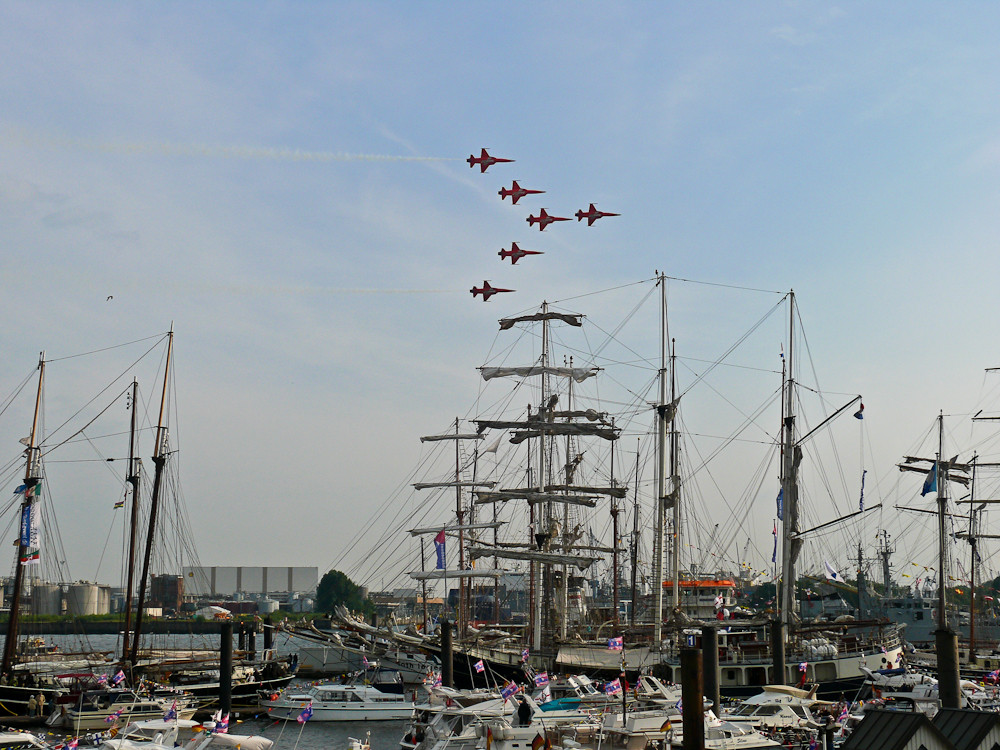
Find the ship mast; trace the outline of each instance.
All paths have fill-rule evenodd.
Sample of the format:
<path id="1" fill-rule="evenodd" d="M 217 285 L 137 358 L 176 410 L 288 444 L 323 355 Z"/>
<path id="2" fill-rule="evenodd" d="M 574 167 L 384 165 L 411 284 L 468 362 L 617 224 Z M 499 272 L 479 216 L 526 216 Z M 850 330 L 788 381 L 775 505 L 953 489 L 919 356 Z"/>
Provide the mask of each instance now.
<path id="1" fill-rule="evenodd" d="M 532 643 L 532 649 L 538 653 L 542 648 L 542 617 L 543 583 L 546 566 L 540 563 L 535 566 L 535 596 L 533 604 L 534 613 Z M 542 340 L 541 363 L 542 367 L 540 412 L 546 408 L 548 393 L 548 377 L 545 370 L 548 366 L 549 324 L 547 317 L 542 318 Z M 539 436 L 538 492 L 544 493 L 547 482 L 546 442 L 544 425 L 540 421 Z M 541 540 L 548 532 L 549 517 L 551 509 L 550 504 L 546 504 L 544 513 L 540 513 L 541 518 L 534 531 L 537 540 Z M 541 308 L 543 317 L 548 311 L 547 302 L 543 302 Z M 542 412 L 543 422 L 547 419 Z"/>
<path id="2" fill-rule="evenodd" d="M 38 365 L 39 375 L 32 426 L 26 451 L 26 466 L 24 480 L 24 498 L 21 505 L 21 532 L 18 537 L 17 554 L 15 561 L 15 572 L 8 624 L 0 672 L 6 675 L 10 673 L 17 644 L 22 588 L 25 560 L 28 546 L 25 542 L 24 527 L 26 516 L 29 520 L 34 511 L 32 507 L 38 495 L 38 486 L 41 481 L 39 474 L 38 458 L 39 448 L 36 443 L 45 365 L 44 352 L 41 352 Z M 30 535 L 30 519 L 27 531 Z"/>
<path id="3" fill-rule="evenodd" d="M 659 399 L 657 409 L 656 510 L 653 543 L 653 557 L 654 617 L 653 640 L 658 645 L 662 640 L 663 598 L 664 524 L 665 483 L 666 403 L 666 307 L 665 274 L 658 274 L 658 281 L 661 291 L 661 344 L 659 376 Z"/>
<path id="4" fill-rule="evenodd" d="M 938 512 L 938 540 L 939 562 L 938 601 L 938 629 L 944 631 L 948 629 L 948 623 L 946 609 L 947 598 L 946 591 L 949 569 L 946 543 L 947 489 L 947 478 L 942 468 L 944 431 L 943 426 L 943 412 L 939 412 L 938 425 L 938 450 L 935 465 Z"/>
<path id="5" fill-rule="evenodd" d="M 669 459 L 670 465 L 670 493 L 672 512 L 671 556 L 672 564 L 672 598 L 671 605 L 674 612 L 680 608 L 680 552 L 681 548 L 680 525 L 680 502 L 679 451 L 679 437 L 676 427 L 676 415 L 672 414 L 670 426 Z M 671 344 L 670 367 L 670 403 L 675 405 L 676 395 L 676 348 L 675 343 L 672 339 Z"/>
<path id="6" fill-rule="evenodd" d="M 793 290 L 789 295 L 789 331 L 787 359 L 787 376 L 784 383 L 783 418 L 782 422 L 781 487 L 783 502 L 782 520 L 783 524 L 781 596 L 780 615 L 786 641 L 790 637 L 795 605 L 795 562 L 801 542 L 793 538 L 798 532 L 798 519 L 796 471 L 794 456 L 795 452 L 794 375 L 794 336 L 795 298 Z"/>
<path id="7" fill-rule="evenodd" d="M 137 660 L 152 550 L 156 527 L 156 519 L 162 483 L 162 474 L 166 460 L 165 441 L 166 443 L 165 410 L 172 354 L 173 330 L 168 333 L 168 343 L 159 413 L 155 437 L 154 454 L 152 458 L 155 467 L 151 499 L 150 511 L 142 574 L 139 583 L 139 591 L 134 634 L 128 658 L 132 665 L 136 664 Z"/>
<path id="8" fill-rule="evenodd" d="M 137 381 L 133 379 L 131 398 L 131 413 L 129 443 L 128 473 L 126 479 L 131 486 L 132 494 L 129 513 L 130 523 L 129 538 L 127 556 L 127 576 L 126 597 L 124 617 L 124 633 L 122 654 L 130 654 L 130 646 L 134 585 L 135 562 L 137 539 L 139 503 L 139 461 L 136 455 L 135 447 L 137 423 Z"/>

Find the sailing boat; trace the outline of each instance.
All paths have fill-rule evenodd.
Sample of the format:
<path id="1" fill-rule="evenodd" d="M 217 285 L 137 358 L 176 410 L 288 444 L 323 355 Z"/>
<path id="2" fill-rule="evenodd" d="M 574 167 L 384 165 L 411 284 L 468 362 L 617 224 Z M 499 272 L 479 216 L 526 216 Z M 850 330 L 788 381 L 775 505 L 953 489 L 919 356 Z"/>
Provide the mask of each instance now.
<path id="1" fill-rule="evenodd" d="M 532 364 L 480 368 L 483 380 L 515 379 L 514 393 L 530 388 L 533 404 L 524 417 L 472 419 L 477 429 L 462 439 L 473 440 L 489 431 L 508 433 L 513 451 L 527 445 L 527 475 L 483 489 L 456 473 L 446 486 L 456 488 L 455 513 L 437 525 L 424 524 L 420 533 L 475 536 L 458 554 L 458 565 L 433 575 L 463 581 L 472 575 L 464 558 L 495 561 L 487 575 L 504 575 L 508 595 L 519 596 L 516 572 L 500 566 L 525 564 L 526 623 L 502 623 L 474 633 L 463 607 L 469 596 L 458 593 L 455 681 L 466 686 L 485 679 L 472 669 L 481 662 L 496 678 L 517 679 L 525 669 L 579 671 L 610 677 L 650 670 L 662 679 L 679 680 L 678 650 L 683 644 L 697 645 L 706 607 L 711 614 L 713 601 L 730 601 L 736 576 L 704 575 L 682 565 L 684 514 L 693 511 L 684 501 L 680 463 L 679 405 L 684 394 L 678 390 L 676 343 L 667 346 L 665 276 L 660 273 L 660 361 L 657 370 L 657 397 L 651 405 L 641 396 L 623 406 L 618 415 L 578 405 L 576 389 L 598 381 L 599 367 L 556 366 L 550 347 L 553 329 L 570 331 L 583 325 L 583 315 L 557 312 L 544 303 L 538 313 L 500 320 L 501 332 L 533 326 L 542 351 Z M 821 692 L 839 694 L 865 679 L 857 666 L 866 652 L 896 661 L 902 649 L 893 627 L 869 624 L 866 630 L 829 637 L 818 632 L 798 632 L 793 584 L 783 590 L 781 642 L 792 658 L 774 668 L 763 619 L 721 636 L 727 657 L 722 670 L 722 691 L 736 695 L 755 693 L 761 685 L 796 681 L 798 664 L 805 662 L 807 679 L 822 683 Z M 622 550 L 616 525 L 612 544 L 602 546 L 586 538 L 575 512 L 622 500 L 630 489 L 614 477 L 614 446 L 622 434 L 625 414 L 651 413 L 654 419 L 656 475 L 650 594 L 645 616 L 627 629 L 619 616 L 617 557 Z M 797 557 L 805 536 L 798 523 L 798 476 L 804 446 L 817 432 L 797 433 L 793 351 L 789 343 L 782 389 L 781 486 L 786 502 L 783 523 L 783 580 L 795 582 Z M 574 619 L 570 593 L 589 571 L 605 565 L 612 558 L 614 602 L 602 621 Z M 483 506 L 503 509 L 505 538 L 484 539 L 471 511 Z M 604 474 L 604 481 L 589 483 L 577 479 L 600 449 L 582 448 L 583 441 L 610 445 L 605 463 L 594 462 L 589 470 Z M 406 641 L 439 654 L 439 641 L 410 633 Z M 789 338 L 794 341 L 795 301 L 789 294 Z M 825 420 L 824 425 L 847 411 L 855 399 Z M 566 440 L 565 464 L 555 457 Z M 413 579 L 431 578 L 426 572 L 411 571 Z M 476 460 L 463 464 L 476 475 Z M 608 647 L 623 638 L 625 648 Z M 442 482 L 422 486 L 444 489 Z M 453 433 L 463 436 L 457 421 Z"/>

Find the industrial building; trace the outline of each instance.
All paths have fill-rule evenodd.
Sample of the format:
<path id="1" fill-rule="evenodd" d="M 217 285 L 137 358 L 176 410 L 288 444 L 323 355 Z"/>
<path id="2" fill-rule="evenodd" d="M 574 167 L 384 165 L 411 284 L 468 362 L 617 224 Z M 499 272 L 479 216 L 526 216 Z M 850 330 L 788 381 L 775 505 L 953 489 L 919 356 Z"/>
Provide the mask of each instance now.
<path id="1" fill-rule="evenodd" d="M 233 597 L 239 593 L 253 595 L 263 595 L 279 592 L 315 592 L 319 581 L 318 567 L 235 567 L 225 566 L 195 567 L 187 566 L 183 569 L 184 591 L 187 597 L 203 598 Z"/>

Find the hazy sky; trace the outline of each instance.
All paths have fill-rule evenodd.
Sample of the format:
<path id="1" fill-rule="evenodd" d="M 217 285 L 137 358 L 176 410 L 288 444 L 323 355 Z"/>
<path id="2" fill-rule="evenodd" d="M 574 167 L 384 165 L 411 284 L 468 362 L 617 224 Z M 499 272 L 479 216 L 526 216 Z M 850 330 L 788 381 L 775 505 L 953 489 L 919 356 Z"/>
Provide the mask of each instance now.
<path id="1" fill-rule="evenodd" d="M 0 221 L 2 304 L 0 392 L 8 395 L 29 375 L 41 350 L 54 359 L 176 330 L 176 440 L 183 490 L 202 564 L 328 565 L 364 529 L 372 512 L 409 476 L 422 451 L 417 439 L 468 413 L 480 387 L 475 371 L 495 343 L 496 319 L 540 304 L 650 278 L 657 269 L 675 277 L 783 292 L 795 288 L 820 382 L 837 393 L 864 395 L 869 502 L 908 503 L 918 496 L 919 478 L 899 480 L 893 463 L 910 451 L 934 451 L 926 441 L 938 411 L 945 410 L 953 453 L 965 453 L 993 430 L 968 423 L 967 415 L 991 405 L 999 316 L 1000 47 L 1000 8 L 984 3 L 483 3 L 144 3 L 16 2 L 0 1 Z M 108 468 L 62 466 L 51 490 L 73 576 L 117 579 L 121 517 L 111 509 L 121 488 Z M 716 358 L 780 297 L 677 284 L 685 306 L 671 327 L 681 346 Z M 46 426 L 59 425 L 145 349 L 140 345 L 91 358 L 53 362 L 47 377 Z M 523 218 L 543 206 L 564 217 L 591 202 L 622 217 L 529 230 Z M 901 537 L 898 561 L 932 564 L 910 518 L 886 514 L 879 523 Z M 15 460 L 28 417 L 27 391 L 0 418 L 4 457 Z M 463 161 L 484 146 L 517 162 L 481 174 Z M 548 192 L 512 206 L 495 194 L 513 179 Z M 518 291 L 483 304 L 467 292 L 485 279 Z M 512 241 L 546 253 L 511 266 L 495 256 Z M 769 552 L 772 506 L 754 511 L 755 544 Z M 138 377 L 150 414 L 158 398 L 155 356 Z M 609 324 L 649 288 L 643 284 L 603 311 Z M 99 431 L 124 433 L 128 412 L 118 406 Z M 644 355 L 656 356 L 657 332 L 649 327 Z M 761 490 L 773 505 L 774 478 Z M 776 359 L 746 363 L 778 369 Z"/>

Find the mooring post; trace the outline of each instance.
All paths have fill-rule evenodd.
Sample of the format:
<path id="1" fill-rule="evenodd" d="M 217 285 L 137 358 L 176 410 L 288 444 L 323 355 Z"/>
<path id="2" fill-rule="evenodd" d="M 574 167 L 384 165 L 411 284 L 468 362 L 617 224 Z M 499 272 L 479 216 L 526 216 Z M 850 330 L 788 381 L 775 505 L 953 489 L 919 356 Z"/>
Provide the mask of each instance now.
<path id="1" fill-rule="evenodd" d="M 705 750 L 705 730 L 703 705 L 702 654 L 698 649 L 685 647 L 680 650 L 682 693 L 682 715 L 683 735 L 682 746 L 683 750 Z"/>
<path id="2" fill-rule="evenodd" d="M 219 701 L 220 711 L 223 716 L 231 712 L 232 702 L 232 666 L 233 644 L 233 622 L 224 620 L 221 625 L 220 664 Z"/>
<path id="3" fill-rule="evenodd" d="M 704 687 L 706 697 L 712 701 L 712 710 L 716 715 L 720 715 L 721 703 L 720 687 L 719 642 L 717 627 L 705 625 L 702 629 L 702 648 Z"/>
<path id="4" fill-rule="evenodd" d="M 937 659 L 939 696 L 942 708 L 961 708 L 960 701 L 961 692 L 957 634 L 949 629 L 940 629 L 935 631 L 935 640 Z"/>
<path id="5" fill-rule="evenodd" d="M 263 637 L 263 646 L 265 651 L 270 651 L 273 646 L 273 622 L 272 618 L 269 614 L 264 620 Z"/>
<path id="6" fill-rule="evenodd" d="M 442 618 L 439 625 L 440 629 L 441 647 L 442 677 L 442 685 L 446 687 L 454 687 L 453 660 L 452 638 L 451 623 L 446 619 Z"/>
<path id="7" fill-rule="evenodd" d="M 784 629 L 784 625 L 779 619 L 773 619 L 770 625 L 770 636 L 773 665 L 773 674 L 772 679 L 775 684 L 785 685 L 787 677 L 785 658 Z"/>

